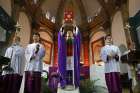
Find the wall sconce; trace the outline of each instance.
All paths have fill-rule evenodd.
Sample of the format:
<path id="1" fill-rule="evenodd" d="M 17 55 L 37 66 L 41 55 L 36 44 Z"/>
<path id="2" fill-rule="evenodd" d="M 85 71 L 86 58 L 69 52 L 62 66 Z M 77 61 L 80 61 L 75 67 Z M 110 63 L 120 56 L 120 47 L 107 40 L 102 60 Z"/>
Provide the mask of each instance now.
<path id="1" fill-rule="evenodd" d="M 47 11 L 45 16 L 46 16 L 47 19 L 50 19 L 50 12 Z"/>
<path id="2" fill-rule="evenodd" d="M 33 0 L 36 5 L 38 1 L 39 0 Z"/>
<path id="3" fill-rule="evenodd" d="M 89 24 L 92 20 L 93 19 L 89 16 L 87 19 L 87 20 Z"/>
<path id="4" fill-rule="evenodd" d="M 51 22 L 55 23 L 55 18 L 54 15 L 51 19 Z"/>
<path id="5" fill-rule="evenodd" d="M 124 28 L 125 30 L 129 30 L 131 27 L 127 22 Z"/>

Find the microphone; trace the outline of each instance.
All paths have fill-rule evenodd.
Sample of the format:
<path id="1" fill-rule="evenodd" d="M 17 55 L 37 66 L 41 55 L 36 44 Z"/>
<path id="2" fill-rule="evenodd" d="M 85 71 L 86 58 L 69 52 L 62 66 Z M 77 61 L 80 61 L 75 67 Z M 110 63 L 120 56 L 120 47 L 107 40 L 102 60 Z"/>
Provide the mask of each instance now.
<path id="1" fill-rule="evenodd" d="M 35 54 L 37 54 L 39 50 L 40 45 L 38 44 L 37 43 L 36 48 Z"/>
<path id="2" fill-rule="evenodd" d="M 119 61 L 119 56 L 118 55 L 114 55 L 116 56 L 114 57 L 116 61 Z"/>

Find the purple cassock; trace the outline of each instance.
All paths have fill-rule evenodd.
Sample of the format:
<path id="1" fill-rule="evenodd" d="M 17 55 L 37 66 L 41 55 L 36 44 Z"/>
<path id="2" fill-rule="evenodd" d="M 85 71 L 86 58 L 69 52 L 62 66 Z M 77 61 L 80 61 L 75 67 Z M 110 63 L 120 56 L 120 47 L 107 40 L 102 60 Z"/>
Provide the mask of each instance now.
<path id="1" fill-rule="evenodd" d="M 66 40 L 63 34 L 62 36 L 60 31 L 59 30 L 58 37 L 58 70 L 60 74 L 61 79 L 60 82 L 61 87 L 65 87 L 66 83 L 66 56 L 67 58 L 66 50 L 67 52 L 66 45 Z M 77 88 L 79 86 L 80 78 L 80 47 L 81 35 L 79 31 L 78 31 L 77 35 L 74 36 L 74 83 Z"/>
<path id="2" fill-rule="evenodd" d="M 35 72 L 25 71 L 25 82 L 24 93 L 40 93 L 41 89 L 41 72 Z"/>
<path id="3" fill-rule="evenodd" d="M 121 79 L 120 81 L 120 73 L 118 72 L 112 72 L 110 73 L 105 73 L 105 77 L 106 83 L 108 90 L 109 93 L 122 93 L 121 81 L 120 83 Z"/>
<path id="4" fill-rule="evenodd" d="M 18 74 L 5 74 L 7 75 L 0 76 L 0 93 L 19 93 L 20 86 L 21 84 L 22 76 L 21 76 Z"/>

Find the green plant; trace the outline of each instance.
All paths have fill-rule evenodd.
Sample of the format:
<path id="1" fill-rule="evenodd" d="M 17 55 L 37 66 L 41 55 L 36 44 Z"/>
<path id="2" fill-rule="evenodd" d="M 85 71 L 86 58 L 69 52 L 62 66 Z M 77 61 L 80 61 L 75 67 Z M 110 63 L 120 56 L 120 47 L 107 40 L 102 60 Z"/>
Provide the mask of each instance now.
<path id="1" fill-rule="evenodd" d="M 138 81 L 136 86 L 134 88 L 134 93 L 140 93 L 140 81 Z"/>
<path id="2" fill-rule="evenodd" d="M 95 85 L 95 82 L 99 80 L 99 79 L 92 81 L 89 79 L 85 79 L 87 80 L 82 80 L 80 81 L 80 85 L 79 90 L 80 88 L 80 93 L 91 93 L 95 92 L 95 87 L 94 89 Z"/>
<path id="3" fill-rule="evenodd" d="M 49 89 L 48 85 L 48 81 L 47 83 L 48 80 L 45 80 L 47 79 L 42 77 L 42 92 L 40 93 L 51 93 L 53 92 Z"/>

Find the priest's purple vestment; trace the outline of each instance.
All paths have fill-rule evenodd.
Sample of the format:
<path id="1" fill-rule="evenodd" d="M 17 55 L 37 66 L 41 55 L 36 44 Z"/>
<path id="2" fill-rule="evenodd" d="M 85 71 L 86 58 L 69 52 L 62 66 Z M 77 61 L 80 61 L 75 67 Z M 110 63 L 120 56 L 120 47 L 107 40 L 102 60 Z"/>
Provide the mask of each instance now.
<path id="1" fill-rule="evenodd" d="M 66 51 L 67 51 L 66 46 L 66 40 L 63 33 L 62 35 L 60 30 L 59 32 L 58 35 L 58 70 L 60 74 L 61 78 L 60 83 L 61 87 L 65 87 L 66 83 L 66 56 L 67 58 L 66 54 L 67 56 Z M 77 34 L 74 35 L 74 83 L 77 88 L 79 86 L 80 78 L 80 43 L 81 35 L 79 31 L 78 30 Z"/>

